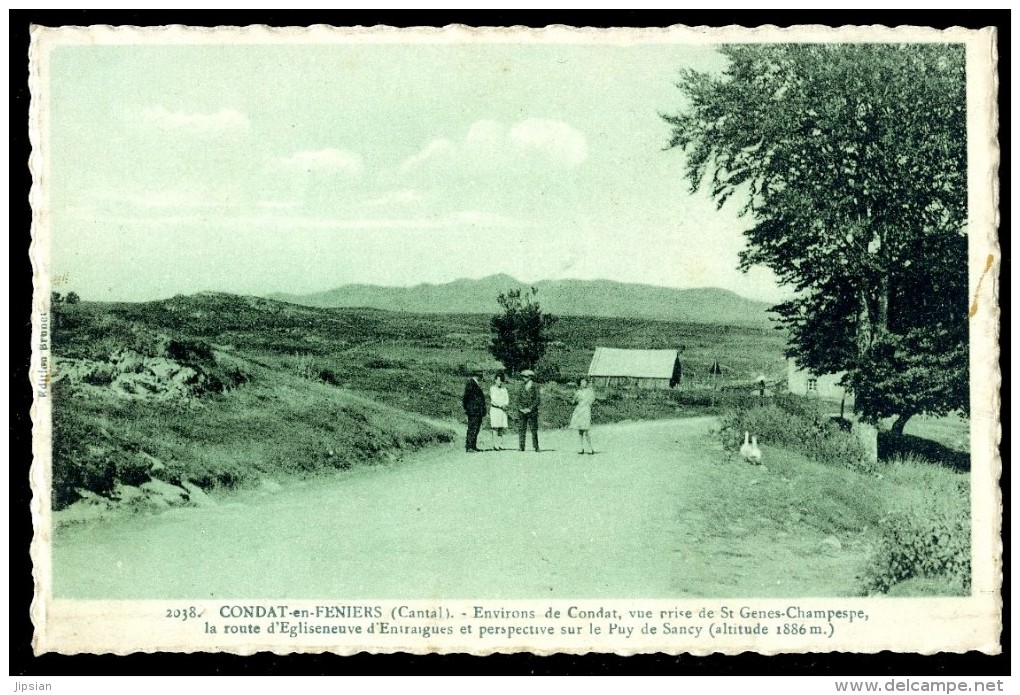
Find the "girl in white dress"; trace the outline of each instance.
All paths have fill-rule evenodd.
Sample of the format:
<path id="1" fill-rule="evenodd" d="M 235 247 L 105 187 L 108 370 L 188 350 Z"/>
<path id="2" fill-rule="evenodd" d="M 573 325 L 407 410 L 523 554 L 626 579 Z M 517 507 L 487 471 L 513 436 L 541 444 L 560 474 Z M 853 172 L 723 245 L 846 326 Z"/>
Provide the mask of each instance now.
<path id="1" fill-rule="evenodd" d="M 493 385 L 490 389 L 490 427 L 493 434 L 493 448 L 501 451 L 503 447 L 496 441 L 501 440 L 508 425 L 507 409 L 509 405 L 509 393 L 505 385 L 503 375 L 497 374 Z"/>
<path id="2" fill-rule="evenodd" d="M 587 379 L 582 378 L 579 382 L 579 387 L 572 400 L 577 404 L 572 414 L 569 428 L 578 430 L 581 448 L 579 454 L 589 453 L 594 454 L 590 436 L 592 406 L 596 399 L 595 391 L 588 385 Z M 584 451 L 586 443 L 588 451 Z"/>

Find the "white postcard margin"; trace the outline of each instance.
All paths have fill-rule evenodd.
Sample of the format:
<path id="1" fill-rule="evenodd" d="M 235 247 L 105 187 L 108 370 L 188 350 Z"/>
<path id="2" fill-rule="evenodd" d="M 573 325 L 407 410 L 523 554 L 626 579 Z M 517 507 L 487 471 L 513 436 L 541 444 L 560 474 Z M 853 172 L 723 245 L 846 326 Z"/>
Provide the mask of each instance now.
<path id="1" fill-rule="evenodd" d="M 32 514 L 35 532 L 31 548 L 36 593 L 31 607 L 35 653 L 225 652 L 238 654 L 312 652 L 353 653 L 614 653 L 623 655 L 660 652 L 669 654 L 851 652 L 1000 652 L 1002 562 L 1000 469 L 999 270 L 997 59 L 994 28 L 934 30 L 921 27 L 823 27 L 588 29 L 557 26 L 543 29 L 509 28 L 337 28 L 318 25 L 306 28 L 79 27 L 33 27 L 30 54 L 30 111 L 33 296 L 31 377 L 36 394 L 33 410 Z M 51 594 L 50 401 L 43 394 L 50 371 L 48 312 L 51 283 L 49 260 L 49 53 L 58 46 L 80 44 L 124 45 L 145 44 L 455 43 L 465 42 L 611 44 L 642 42 L 710 44 L 746 42 L 958 42 L 966 45 L 967 68 L 969 231 L 973 590 L 969 598 L 856 598 L 652 600 L 602 601 L 442 601 L 423 599 L 339 602 L 334 599 L 282 601 L 84 601 L 56 599 Z M 708 638 L 704 631 L 728 617 L 748 629 Z M 799 625 L 805 632 L 775 635 L 782 625 Z M 671 614 L 675 632 L 664 634 L 661 616 Z M 369 627 L 381 621 L 396 626 L 385 634 Z M 756 625 L 771 628 L 771 634 L 750 631 Z M 209 634 L 208 625 L 217 623 L 222 629 Z"/>

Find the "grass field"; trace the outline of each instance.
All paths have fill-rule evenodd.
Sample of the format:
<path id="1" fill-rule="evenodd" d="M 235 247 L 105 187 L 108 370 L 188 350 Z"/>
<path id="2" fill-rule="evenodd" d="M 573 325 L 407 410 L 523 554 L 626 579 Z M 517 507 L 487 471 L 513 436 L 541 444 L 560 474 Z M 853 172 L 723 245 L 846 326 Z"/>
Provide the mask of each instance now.
<path id="1" fill-rule="evenodd" d="M 53 503 L 72 522 L 82 507 L 156 509 L 177 503 L 200 504 L 207 490 L 278 486 L 281 480 L 393 461 L 424 446 L 452 441 L 463 416 L 460 399 L 465 379 L 473 367 L 484 367 L 490 376 L 501 367 L 489 356 L 487 315 L 420 315 L 361 309 L 319 309 L 232 295 L 202 294 L 143 304 L 57 304 L 53 312 L 54 382 Z M 851 437 L 830 423 L 826 404 L 780 395 L 761 403 L 751 388 L 758 373 L 777 383 L 785 377 L 784 335 L 774 330 L 635 320 L 563 317 L 556 323 L 541 369 L 554 377 L 543 382 L 542 428 L 561 428 L 568 423 L 575 380 L 584 374 L 596 346 L 680 349 L 685 381 L 677 390 L 598 389 L 595 423 L 718 415 L 721 445 L 734 453 L 748 428 L 767 441 L 769 475 L 757 475 L 752 486 L 734 469 L 723 500 L 707 495 L 705 513 L 727 529 L 737 517 L 767 524 L 780 537 L 804 524 L 856 546 L 875 545 L 875 559 L 862 582 L 867 592 L 965 594 L 969 580 L 969 461 L 967 419 L 914 417 L 901 440 L 880 439 L 880 449 L 891 462 L 864 465 Z M 724 370 L 718 383 L 710 385 L 708 369 L 717 360 Z"/>
<path id="2" fill-rule="evenodd" d="M 315 309 L 254 298 L 208 294 L 143 304 L 94 304 L 62 305 L 55 332 L 57 358 L 89 357 L 102 360 L 122 349 L 151 352 L 157 336 L 203 342 L 224 355 L 241 357 L 269 369 L 303 375 L 367 394 L 404 409 L 439 418 L 461 418 L 459 395 L 470 367 L 487 367 L 490 378 L 500 366 L 486 351 L 490 335 L 487 315 L 419 315 L 355 309 Z M 559 373 L 561 383 L 573 381 L 585 374 L 596 345 L 630 348 L 681 348 L 686 384 L 700 387 L 708 383 L 708 370 L 717 359 L 725 371 L 720 383 L 749 385 L 759 373 L 776 380 L 785 377 L 782 334 L 775 330 L 667 323 L 643 320 L 561 317 L 551 332 L 552 344 L 543 362 Z M 612 408 L 604 414 L 608 422 L 625 418 L 629 415 Z M 562 419 L 555 409 L 557 398 L 553 389 L 549 424 Z M 678 404 L 669 396 L 660 399 L 668 413 Z M 693 399 L 688 406 L 711 406 L 705 399 Z M 641 417 L 643 405 L 634 404 L 634 417 Z"/>
<path id="3" fill-rule="evenodd" d="M 205 293 L 150 303 L 62 303 L 54 306 L 55 403 L 54 491 L 58 509 L 84 496 L 119 497 L 152 480 L 209 487 L 255 485 L 279 475 L 300 475 L 386 460 L 435 441 L 448 441 L 463 415 L 459 401 L 469 369 L 484 366 L 490 378 L 501 366 L 488 354 L 489 317 L 481 315 L 421 315 L 365 309 L 319 309 L 236 295 Z M 561 318 L 555 325 L 542 369 L 558 377 L 543 384 L 542 427 L 562 427 L 569 421 L 574 380 L 585 374 L 595 346 L 681 349 L 686 385 L 677 391 L 601 391 L 594 417 L 602 422 L 721 413 L 760 372 L 778 380 L 783 374 L 782 335 L 775 330 L 620 319 Z M 723 367 L 722 390 L 706 390 L 709 368 L 717 359 Z"/>
<path id="4" fill-rule="evenodd" d="M 489 315 L 425 315 L 374 310 L 313 308 L 252 297 L 205 293 L 148 303 L 62 303 L 54 305 L 53 348 L 55 356 L 55 486 L 60 506 L 78 497 L 79 489 L 109 496 L 115 481 L 134 485 L 150 477 L 153 457 L 161 478 L 227 486 L 253 484 L 274 470 L 297 473 L 367 462 L 450 437 L 451 430 L 463 417 L 459 400 L 469 369 L 481 365 L 491 377 L 500 366 L 489 353 Z M 621 318 L 564 317 L 556 321 L 542 369 L 554 377 L 543 385 L 542 427 L 564 427 L 569 419 L 574 381 L 584 375 L 596 346 L 680 350 L 684 383 L 674 391 L 600 390 L 594 416 L 600 422 L 721 413 L 745 401 L 758 374 L 778 383 L 785 377 L 784 336 L 780 331 Z M 958 441 L 960 427 L 916 419 L 916 425 L 937 430 L 937 441 Z M 713 389 L 709 385 L 709 367 L 718 360 L 724 373 Z"/>
<path id="5" fill-rule="evenodd" d="M 777 526 L 783 523 L 806 524 L 834 537 L 836 545 L 848 540 L 870 547 L 870 560 L 859 576 L 860 592 L 899 595 L 966 595 L 970 591 L 971 549 L 969 456 L 964 418 L 919 418 L 911 433 L 898 440 L 879 436 L 880 452 L 886 454 L 876 463 L 868 460 L 854 434 L 842 430 L 826 417 L 823 404 L 791 396 L 781 396 L 760 407 L 752 402 L 727 411 L 720 420 L 722 445 L 736 455 L 745 430 L 758 432 L 769 443 L 764 459 L 769 474 L 757 475 L 753 487 L 734 480 L 724 502 L 717 505 L 723 517 L 753 514 Z M 945 444 L 922 436 L 931 432 L 937 434 Z"/>

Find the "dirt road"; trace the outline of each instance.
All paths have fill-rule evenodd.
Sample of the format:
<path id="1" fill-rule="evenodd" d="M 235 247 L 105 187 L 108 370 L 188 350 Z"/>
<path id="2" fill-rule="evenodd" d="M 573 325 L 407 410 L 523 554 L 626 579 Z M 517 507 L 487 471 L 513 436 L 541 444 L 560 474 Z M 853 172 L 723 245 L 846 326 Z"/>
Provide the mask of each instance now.
<path id="1" fill-rule="evenodd" d="M 852 592 L 854 570 L 864 559 L 851 553 L 819 554 L 819 538 L 808 530 L 792 536 L 764 528 L 720 528 L 707 522 L 705 496 L 726 493 L 713 487 L 713 468 L 720 464 L 708 435 L 710 418 L 619 424 L 593 430 L 597 455 L 578 456 L 574 432 L 543 432 L 543 453 L 509 451 L 466 454 L 458 447 L 434 449 L 393 464 L 263 491 L 220 498 L 215 506 L 177 509 L 155 516 L 140 516 L 58 528 L 53 546 L 55 597 L 128 599 L 197 598 L 613 598 L 831 596 Z"/>

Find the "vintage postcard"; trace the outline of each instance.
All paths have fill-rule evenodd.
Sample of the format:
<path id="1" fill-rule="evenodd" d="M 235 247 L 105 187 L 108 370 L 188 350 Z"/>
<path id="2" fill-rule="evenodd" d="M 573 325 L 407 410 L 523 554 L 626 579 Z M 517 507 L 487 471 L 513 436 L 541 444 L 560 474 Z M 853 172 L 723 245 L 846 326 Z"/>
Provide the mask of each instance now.
<path id="1" fill-rule="evenodd" d="M 864 27 L 587 29 L 583 28 L 94 27 L 34 27 L 31 72 L 34 449 L 34 647 L 37 653 L 228 652 L 588 653 L 999 652 L 1002 633 L 996 63 L 994 30 Z"/>

